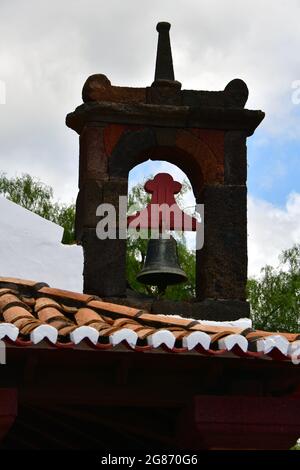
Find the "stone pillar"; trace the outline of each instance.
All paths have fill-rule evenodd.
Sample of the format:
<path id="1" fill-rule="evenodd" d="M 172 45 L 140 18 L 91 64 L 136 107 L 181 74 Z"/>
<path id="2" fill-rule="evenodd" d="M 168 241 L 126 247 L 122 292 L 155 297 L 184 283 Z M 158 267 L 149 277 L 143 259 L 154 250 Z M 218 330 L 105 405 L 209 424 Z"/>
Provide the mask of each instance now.
<path id="1" fill-rule="evenodd" d="M 204 236 L 204 247 L 197 251 L 197 294 L 200 299 L 225 299 L 246 300 L 247 266 L 247 234 L 246 187 L 234 185 L 226 186 L 216 185 L 214 186 L 206 186 L 203 192 L 203 200 L 205 207 Z"/>
<path id="2" fill-rule="evenodd" d="M 96 215 L 97 207 L 103 203 L 109 203 L 114 205 L 118 217 L 118 196 L 122 194 L 127 196 L 127 179 L 110 180 L 108 170 L 108 156 L 105 151 L 103 135 L 104 128 L 100 126 L 86 126 L 80 136 L 79 191 L 76 204 L 76 217 L 75 228 L 77 241 L 82 245 L 84 254 L 84 266 L 83 270 L 84 284 L 84 292 L 104 297 L 111 296 L 125 296 L 126 286 L 125 264 L 126 256 L 126 240 L 112 239 L 99 240 L 96 233 L 96 226 L 100 219 Z"/>
<path id="3" fill-rule="evenodd" d="M 247 175 L 247 152 L 246 139 L 247 137 L 246 132 L 238 131 L 225 131 L 224 146 L 224 181 L 225 185 L 246 185 Z"/>
<path id="4" fill-rule="evenodd" d="M 83 233 L 82 243 L 84 254 L 84 268 L 83 272 L 84 278 L 84 293 L 97 295 L 101 297 L 121 297 L 125 295 L 126 291 L 126 275 L 125 271 L 126 249 L 126 240 L 113 240 L 109 239 L 103 240 L 98 240 L 95 229 L 85 229 Z"/>
<path id="5" fill-rule="evenodd" d="M 103 202 L 103 182 L 108 179 L 108 159 L 104 149 L 103 132 L 103 127 L 99 126 L 95 127 L 89 126 L 85 126 L 80 136 L 79 167 L 79 192 L 77 197 L 76 206 L 75 233 L 77 242 L 81 242 L 83 230 L 87 228 L 91 229 L 96 227 L 96 210 L 99 204 Z"/>
<path id="6" fill-rule="evenodd" d="M 198 250 L 196 256 L 197 271 L 196 282 L 197 298 L 202 299 L 232 299 L 242 301 L 246 301 L 247 265 L 247 192 L 246 184 L 247 172 L 246 147 L 246 133 L 239 131 L 229 131 L 225 133 L 224 152 L 224 185 L 205 185 L 200 201 L 204 204 L 204 246 L 202 250 Z"/>

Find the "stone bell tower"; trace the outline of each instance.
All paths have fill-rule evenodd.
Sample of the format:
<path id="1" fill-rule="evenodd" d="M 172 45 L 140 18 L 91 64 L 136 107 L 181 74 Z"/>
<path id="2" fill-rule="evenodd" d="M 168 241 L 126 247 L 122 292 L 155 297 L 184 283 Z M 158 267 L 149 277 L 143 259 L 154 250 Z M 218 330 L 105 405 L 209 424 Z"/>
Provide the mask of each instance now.
<path id="1" fill-rule="evenodd" d="M 175 81 L 169 35 L 170 23 L 162 22 L 157 24 L 158 38 L 155 78 L 150 87 L 138 88 L 113 86 L 104 74 L 91 75 L 84 84 L 82 94 L 83 103 L 73 112 L 67 115 L 66 124 L 80 135 L 79 176 L 79 191 L 76 206 L 76 237 L 84 251 L 84 292 L 105 297 L 126 297 L 125 261 L 126 257 L 126 239 L 97 239 L 95 227 L 97 223 L 96 208 L 102 203 L 113 203 L 117 209 L 119 195 L 127 195 L 129 173 L 132 168 L 148 159 L 168 161 L 178 166 L 190 180 L 197 203 L 204 203 L 204 247 L 196 253 L 196 291 L 195 308 L 205 317 L 222 319 L 245 315 L 249 312 L 245 291 L 247 276 L 247 172 L 246 139 L 251 136 L 264 117 L 264 112 L 244 109 L 248 96 L 248 87 L 241 79 L 235 79 L 228 83 L 222 91 L 199 91 L 182 89 L 181 82 Z M 181 302 L 181 313 L 191 313 L 189 309 L 184 309 Z M 213 306 L 212 310 L 206 310 L 207 305 Z"/>

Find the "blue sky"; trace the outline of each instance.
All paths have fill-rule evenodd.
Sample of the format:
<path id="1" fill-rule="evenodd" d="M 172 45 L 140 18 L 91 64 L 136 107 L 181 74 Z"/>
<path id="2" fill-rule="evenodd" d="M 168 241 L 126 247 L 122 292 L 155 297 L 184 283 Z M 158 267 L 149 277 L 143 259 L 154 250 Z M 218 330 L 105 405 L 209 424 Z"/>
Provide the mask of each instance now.
<path id="1" fill-rule="evenodd" d="M 300 192 L 300 141 L 293 138 L 287 139 L 277 138 L 269 135 L 262 129 L 258 129 L 255 135 L 248 139 L 248 190 L 253 196 L 270 202 L 281 207 L 285 205 L 288 195 L 293 192 Z"/>

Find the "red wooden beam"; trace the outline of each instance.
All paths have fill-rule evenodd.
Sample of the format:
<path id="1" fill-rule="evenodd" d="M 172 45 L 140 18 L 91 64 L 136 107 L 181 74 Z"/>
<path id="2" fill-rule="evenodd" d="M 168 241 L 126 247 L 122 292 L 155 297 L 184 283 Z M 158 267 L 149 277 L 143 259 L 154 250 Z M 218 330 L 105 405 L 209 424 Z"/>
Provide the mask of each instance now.
<path id="1" fill-rule="evenodd" d="M 11 427 L 17 415 L 17 390 L 15 389 L 4 388 L 0 388 L 0 441 L 5 436 Z"/>
<path id="2" fill-rule="evenodd" d="M 182 413 L 178 426 L 178 441 L 180 448 L 203 449 L 217 449 L 248 450 L 252 449 L 263 450 L 273 449 L 286 450 L 295 444 L 300 435 L 300 398 L 282 397 L 278 398 L 270 397 L 236 396 L 196 396 L 191 405 Z"/>

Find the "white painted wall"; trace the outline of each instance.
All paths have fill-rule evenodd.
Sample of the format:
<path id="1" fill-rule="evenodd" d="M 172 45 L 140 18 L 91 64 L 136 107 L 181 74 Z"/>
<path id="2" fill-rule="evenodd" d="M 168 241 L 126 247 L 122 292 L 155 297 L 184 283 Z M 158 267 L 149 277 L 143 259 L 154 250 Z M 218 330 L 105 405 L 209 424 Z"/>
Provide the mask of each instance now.
<path id="1" fill-rule="evenodd" d="M 83 253 L 81 246 L 71 245 L 63 245 L 61 242 L 63 231 L 61 227 L 43 218 L 0 196 L 0 277 L 15 277 L 45 282 L 52 287 L 82 292 Z"/>

